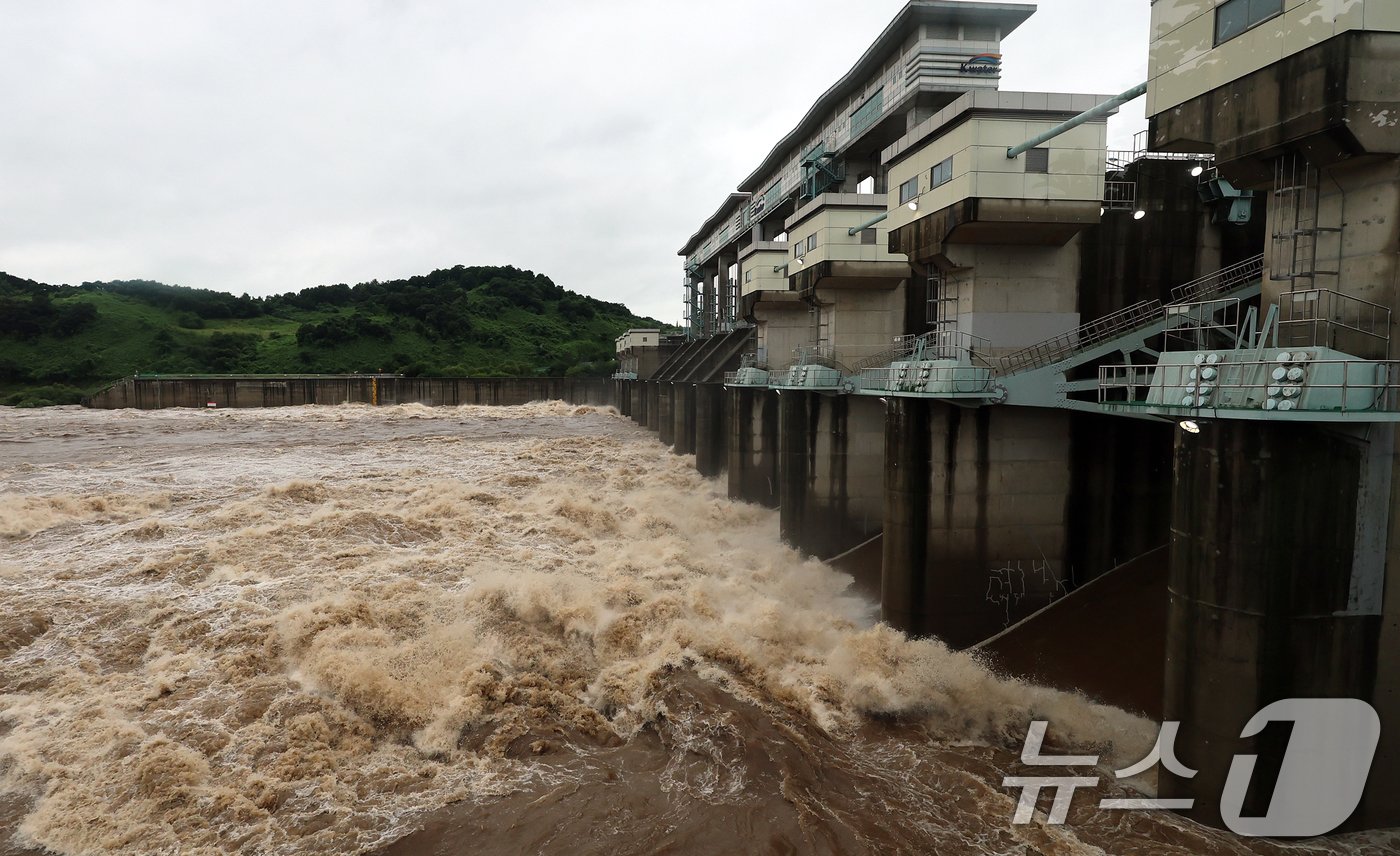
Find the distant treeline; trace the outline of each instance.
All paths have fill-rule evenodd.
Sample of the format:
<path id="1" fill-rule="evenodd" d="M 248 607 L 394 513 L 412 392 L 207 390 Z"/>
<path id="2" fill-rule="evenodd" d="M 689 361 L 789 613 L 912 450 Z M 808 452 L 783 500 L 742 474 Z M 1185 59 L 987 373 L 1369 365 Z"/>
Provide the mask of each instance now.
<path id="1" fill-rule="evenodd" d="M 401 280 L 318 286 L 261 298 L 135 279 L 53 286 L 0 273 L 0 403 L 47 403 L 76 400 L 81 391 L 135 372 L 317 372 L 396 371 L 408 374 L 473 375 L 603 375 L 615 369 L 613 338 L 630 326 L 657 326 L 655 321 L 633 315 L 625 306 L 570 292 L 543 275 L 511 267 L 455 267 Z"/>

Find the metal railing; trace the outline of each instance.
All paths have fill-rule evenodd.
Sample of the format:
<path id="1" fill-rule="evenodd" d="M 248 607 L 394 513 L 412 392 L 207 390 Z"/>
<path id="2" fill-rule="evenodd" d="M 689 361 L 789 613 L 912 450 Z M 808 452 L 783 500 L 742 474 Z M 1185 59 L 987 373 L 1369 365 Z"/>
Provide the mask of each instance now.
<path id="1" fill-rule="evenodd" d="M 1158 299 L 1137 303 L 1054 338 L 1035 344 L 1001 358 L 1001 371 L 1005 374 L 1053 365 L 1081 352 L 1096 347 L 1134 330 L 1160 321 L 1165 307 Z M 1173 306 L 1188 302 L 1205 303 L 1222 294 L 1235 290 L 1262 276 L 1263 254 L 1172 289 Z"/>
<path id="2" fill-rule="evenodd" d="M 990 387 L 990 374 L 987 369 L 974 366 L 960 365 L 956 366 L 920 366 L 872 368 L 863 369 L 858 377 L 860 390 L 898 392 L 924 392 L 930 388 L 929 395 L 974 395 L 986 393 Z"/>
<path id="3" fill-rule="evenodd" d="M 1237 298 L 1221 298 L 1213 300 L 1168 305 L 1164 309 L 1166 324 L 1164 348 L 1168 350 L 1196 350 L 1237 347 L 1239 343 L 1241 315 L 1241 301 Z"/>
<path id="4" fill-rule="evenodd" d="M 892 347 L 868 356 L 856 361 L 852 367 L 857 372 L 867 368 L 884 366 L 908 356 L 913 351 L 918 335 L 911 334 L 894 337 Z"/>
<path id="5" fill-rule="evenodd" d="M 1224 362 L 1217 365 L 1128 365 L 1102 366 L 1099 370 L 1099 403 L 1151 407 L 1175 411 L 1246 409 L 1283 412 L 1372 413 L 1400 413 L 1400 362 L 1359 360 L 1309 360 L 1293 364 L 1261 361 Z"/>
<path id="6" fill-rule="evenodd" d="M 1132 150 L 1107 150 L 1109 166 L 1125 167 L 1139 160 L 1196 161 L 1206 164 L 1213 163 L 1215 159 L 1214 153 L 1193 153 L 1148 151 L 1147 131 L 1143 130 L 1134 135 Z"/>
<path id="7" fill-rule="evenodd" d="M 914 358 L 927 360 L 940 359 L 962 359 L 980 351 L 985 351 L 991 347 L 990 339 L 978 336 L 960 330 L 948 329 L 932 331 L 916 338 L 912 353 Z"/>
<path id="8" fill-rule="evenodd" d="M 801 365 L 824 365 L 835 360 L 835 349 L 829 344 L 809 344 L 800 346 L 793 350 L 794 356 L 794 364 Z"/>
<path id="9" fill-rule="evenodd" d="M 1108 210 L 1134 210 L 1136 205 L 1136 195 L 1137 183 L 1134 181 L 1106 180 L 1104 190 L 1103 207 Z"/>
<path id="10" fill-rule="evenodd" d="M 759 348 L 754 352 L 748 353 L 741 355 L 740 368 L 761 368 L 766 369 L 768 366 L 766 348 Z"/>
<path id="11" fill-rule="evenodd" d="M 897 361 L 911 360 L 960 359 L 966 357 L 973 361 L 987 362 L 978 355 L 990 348 L 991 343 L 989 339 L 957 330 L 937 330 L 923 334 L 911 334 L 895 337 L 893 347 L 861 359 L 851 365 L 855 372 L 887 366 Z"/>
<path id="12" fill-rule="evenodd" d="M 1152 300 L 1137 303 L 1054 338 L 1038 343 L 1001 358 L 1001 371 L 1006 374 L 1053 365 L 1078 353 L 1109 341 L 1132 330 L 1159 321 L 1164 306 L 1160 301 Z"/>
<path id="13" fill-rule="evenodd" d="M 1279 345 L 1287 347 L 1311 346 L 1331 348 L 1356 356 L 1380 359 L 1389 358 L 1391 310 L 1384 306 L 1327 289 L 1308 289 L 1288 292 L 1280 296 Z"/>
<path id="14" fill-rule="evenodd" d="M 1172 295 L 1172 303 L 1194 302 L 1209 299 L 1242 286 L 1262 276 L 1264 255 L 1260 254 L 1237 264 L 1220 270 L 1199 279 L 1173 288 Z"/>

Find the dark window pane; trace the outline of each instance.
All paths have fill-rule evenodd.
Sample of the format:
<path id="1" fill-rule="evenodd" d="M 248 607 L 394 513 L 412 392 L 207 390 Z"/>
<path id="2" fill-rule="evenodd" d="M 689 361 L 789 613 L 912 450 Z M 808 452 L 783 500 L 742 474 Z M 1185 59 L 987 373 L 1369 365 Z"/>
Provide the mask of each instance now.
<path id="1" fill-rule="evenodd" d="M 918 195 L 918 179 L 917 176 L 905 182 L 900 186 L 899 197 L 900 204 L 904 203 Z"/>
<path id="2" fill-rule="evenodd" d="M 1279 14 L 1283 11 L 1283 0 L 1250 0 L 1250 21 L 1251 25 L 1257 24 L 1269 18 Z"/>
<path id="3" fill-rule="evenodd" d="M 932 168 L 931 173 L 931 187 L 938 187 L 950 181 L 952 177 L 952 159 L 950 158 Z"/>
<path id="4" fill-rule="evenodd" d="M 1250 11 L 1249 6 L 1250 0 L 1229 0 L 1216 8 L 1216 44 L 1235 38 L 1250 27 Z"/>

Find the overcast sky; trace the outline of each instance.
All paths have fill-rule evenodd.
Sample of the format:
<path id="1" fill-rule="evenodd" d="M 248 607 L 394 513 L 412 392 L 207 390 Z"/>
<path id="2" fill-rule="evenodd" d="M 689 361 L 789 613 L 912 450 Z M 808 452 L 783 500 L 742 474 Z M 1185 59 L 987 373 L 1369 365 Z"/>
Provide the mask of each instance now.
<path id="1" fill-rule="evenodd" d="M 829 85 L 845 72 L 902 6 L 904 0 L 711 0 L 683 5 L 666 0 L 349 0 L 329 2 L 166 0 L 0 0 L 0 272 L 53 283 L 138 278 L 258 295 L 322 284 L 405 277 L 459 264 L 509 264 L 547 274 L 562 285 L 671 322 L 679 317 L 681 262 L 675 252 Z M 1039 0 L 1039 11 L 1004 43 L 1003 89 L 1117 93 L 1146 78 L 1148 0 Z M 1111 125 L 1111 146 L 1126 148 L 1143 123 L 1141 98 Z"/>

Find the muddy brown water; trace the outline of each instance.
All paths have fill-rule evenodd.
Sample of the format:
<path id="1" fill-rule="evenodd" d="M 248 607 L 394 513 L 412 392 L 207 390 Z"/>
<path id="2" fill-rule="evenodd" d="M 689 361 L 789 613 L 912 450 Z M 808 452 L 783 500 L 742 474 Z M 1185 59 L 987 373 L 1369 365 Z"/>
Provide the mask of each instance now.
<path id="1" fill-rule="evenodd" d="M 1003 787 L 1030 719 L 1049 719 L 1055 744 L 1104 755 L 1103 772 L 1139 759 L 1155 737 L 1155 724 L 1070 694 L 998 678 L 969 656 L 889 630 L 847 577 L 780 544 L 775 512 L 728 501 L 722 488 L 613 411 L 554 403 L 507 408 L 344 407 L 235 411 L 0 411 L 0 853 L 376 853 L 380 854 L 559 853 L 1380 854 L 1400 850 L 1400 834 L 1385 831 L 1291 845 L 1241 840 L 1170 815 L 1101 812 L 1094 805 L 1109 787 L 1079 797 L 1065 826 L 1011 824 L 1016 795 Z"/>

